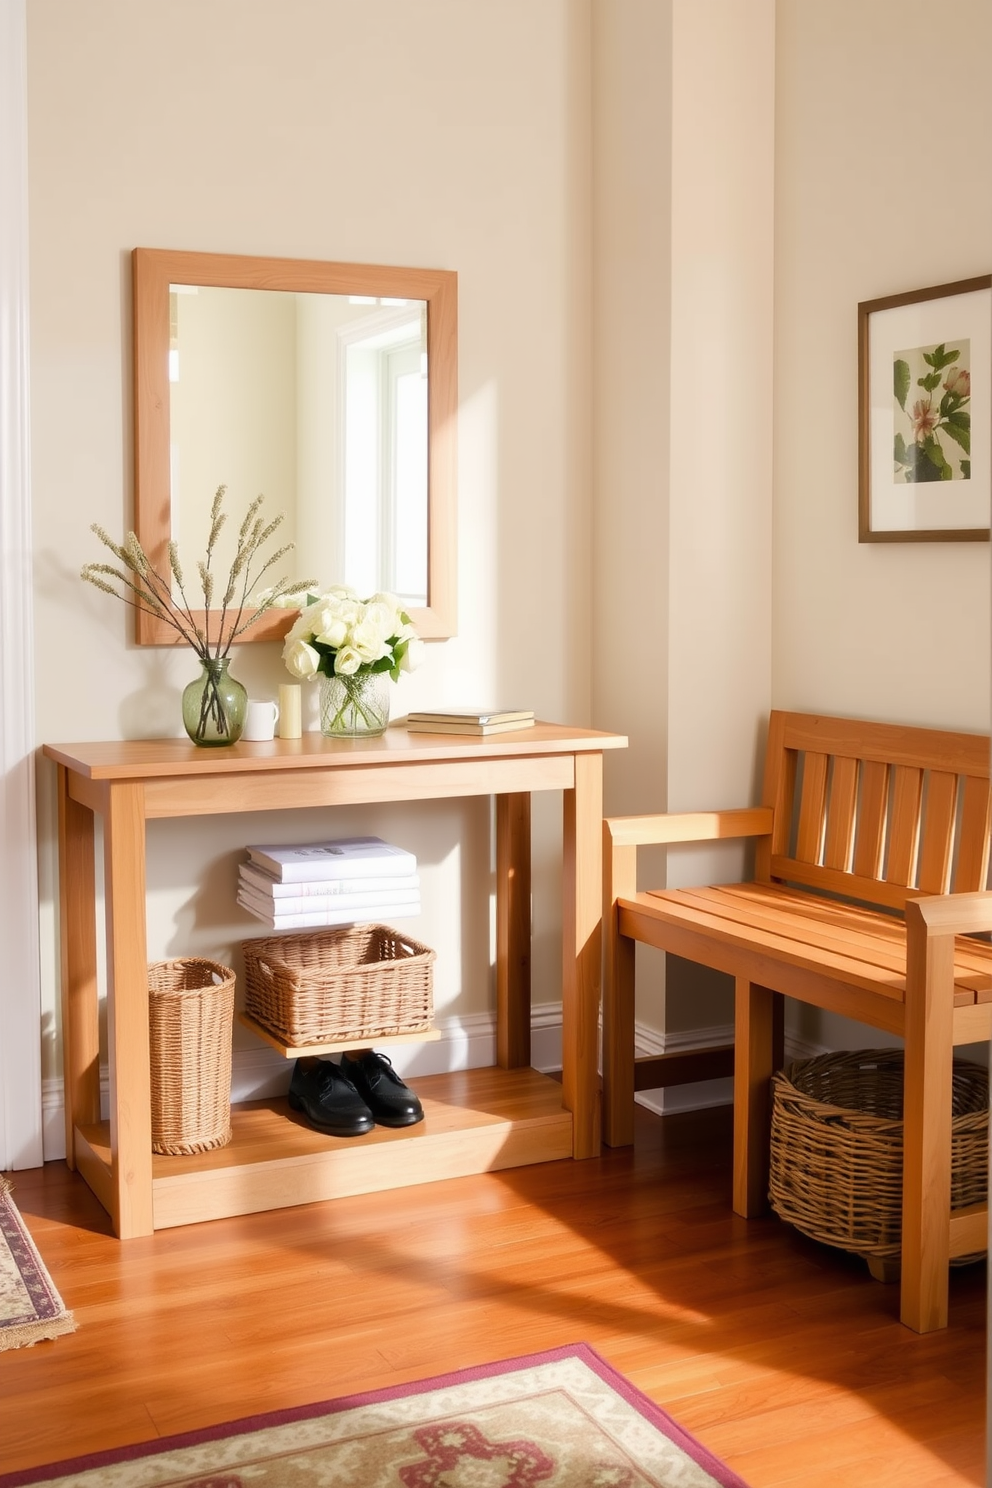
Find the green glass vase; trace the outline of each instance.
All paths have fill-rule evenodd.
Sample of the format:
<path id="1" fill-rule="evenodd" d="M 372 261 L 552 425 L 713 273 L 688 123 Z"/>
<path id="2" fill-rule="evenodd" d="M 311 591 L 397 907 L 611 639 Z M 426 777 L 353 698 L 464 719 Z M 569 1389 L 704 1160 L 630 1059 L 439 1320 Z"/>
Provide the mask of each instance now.
<path id="1" fill-rule="evenodd" d="M 228 674 L 230 658 L 201 660 L 201 675 L 186 686 L 183 693 L 182 708 L 184 728 L 195 745 L 207 747 L 233 745 L 241 736 L 245 722 L 247 693 L 243 685 Z"/>

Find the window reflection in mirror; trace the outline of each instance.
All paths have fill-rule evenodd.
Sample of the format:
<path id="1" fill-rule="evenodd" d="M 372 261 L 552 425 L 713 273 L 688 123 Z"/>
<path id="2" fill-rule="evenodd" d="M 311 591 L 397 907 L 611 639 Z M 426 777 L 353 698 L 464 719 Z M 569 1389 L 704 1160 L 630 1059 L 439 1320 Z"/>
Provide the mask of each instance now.
<path id="1" fill-rule="evenodd" d="M 169 575 L 169 540 L 189 537 L 185 555 L 202 553 L 211 500 L 219 484 L 229 487 L 232 515 L 262 493 L 268 517 L 286 512 L 285 533 L 296 545 L 293 568 L 327 585 L 344 582 L 369 593 L 382 586 L 402 594 L 421 637 L 438 640 L 457 633 L 457 274 L 451 270 L 135 248 L 131 254 L 133 302 L 134 531 L 160 575 Z M 243 643 L 279 640 L 294 622 L 292 610 L 266 610 L 243 636 Z M 174 645 L 174 632 L 154 615 L 135 613 L 135 638 L 139 645 Z M 194 609 L 194 623 L 204 624 L 204 611 Z"/>
<path id="2" fill-rule="evenodd" d="M 286 514 L 279 541 L 296 542 L 297 552 L 322 555 L 316 575 L 323 584 L 345 581 L 364 595 L 382 589 L 397 593 L 410 609 L 428 604 L 428 508 L 427 304 L 418 300 L 174 284 L 170 286 L 170 430 L 169 453 L 172 536 L 189 552 L 199 539 L 184 544 L 184 533 L 201 533 L 204 494 L 225 483 L 238 492 L 266 493 L 266 512 Z M 237 537 L 234 528 L 218 544 L 218 570 L 226 571 Z"/>

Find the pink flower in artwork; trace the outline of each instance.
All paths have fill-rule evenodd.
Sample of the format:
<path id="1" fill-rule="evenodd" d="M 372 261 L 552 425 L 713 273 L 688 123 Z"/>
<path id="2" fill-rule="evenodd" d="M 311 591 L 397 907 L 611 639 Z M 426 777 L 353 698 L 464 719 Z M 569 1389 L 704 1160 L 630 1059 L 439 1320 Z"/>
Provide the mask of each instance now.
<path id="1" fill-rule="evenodd" d="M 964 368 L 952 367 L 948 372 L 944 382 L 945 391 L 963 398 L 970 396 L 970 372 Z"/>
<path id="2" fill-rule="evenodd" d="M 928 436 L 932 434 L 938 422 L 938 413 L 933 407 L 930 399 L 920 399 L 914 404 L 911 416 L 914 438 L 917 442 L 921 442 Z"/>

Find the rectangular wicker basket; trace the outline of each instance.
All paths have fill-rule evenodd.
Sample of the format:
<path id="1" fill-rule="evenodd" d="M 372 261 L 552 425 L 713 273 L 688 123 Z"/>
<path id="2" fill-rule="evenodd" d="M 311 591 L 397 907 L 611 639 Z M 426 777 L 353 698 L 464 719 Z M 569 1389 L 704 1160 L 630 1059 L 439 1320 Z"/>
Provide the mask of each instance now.
<path id="1" fill-rule="evenodd" d="M 232 1139 L 231 1112 L 232 1043 L 235 971 L 212 961 L 190 957 L 154 963 L 148 967 L 152 1140 L 152 1150 L 158 1154 L 177 1155 L 201 1152 L 226 1145 Z"/>
<path id="2" fill-rule="evenodd" d="M 433 968 L 436 952 L 398 931 L 377 923 L 252 939 L 243 943 L 246 979 L 245 1012 L 288 1045 L 297 1047 L 348 1040 L 359 1042 L 392 1035 L 427 1031 L 433 1018 Z"/>
<path id="3" fill-rule="evenodd" d="M 901 1252 L 903 1142 L 903 1051 L 897 1048 L 832 1053 L 797 1062 L 773 1077 L 769 1197 L 774 1212 L 811 1238 L 864 1256 L 869 1262 L 896 1262 Z M 952 1079 L 952 1211 L 985 1201 L 988 1188 L 988 1074 L 982 1067 L 956 1059 Z M 959 1257 L 958 1265 L 981 1257 Z"/>

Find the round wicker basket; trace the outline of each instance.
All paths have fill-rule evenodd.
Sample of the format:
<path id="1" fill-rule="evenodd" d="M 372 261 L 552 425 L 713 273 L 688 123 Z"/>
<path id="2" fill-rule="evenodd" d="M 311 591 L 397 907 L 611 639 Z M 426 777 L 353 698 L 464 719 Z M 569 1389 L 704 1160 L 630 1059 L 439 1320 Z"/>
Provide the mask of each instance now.
<path id="1" fill-rule="evenodd" d="M 769 1198 L 774 1212 L 811 1238 L 876 1260 L 895 1260 L 900 1256 L 903 1146 L 903 1052 L 899 1048 L 827 1054 L 793 1064 L 773 1077 Z M 952 1088 L 952 1211 L 985 1201 L 988 1188 L 989 1072 L 973 1063 L 954 1061 Z M 982 1253 L 956 1259 L 956 1265 L 979 1259 Z"/>
<path id="2" fill-rule="evenodd" d="M 158 1154 L 177 1155 L 200 1152 L 223 1146 L 231 1141 L 231 1060 L 235 980 L 234 970 L 203 958 L 182 958 L 152 964 L 148 967 L 152 1128 L 152 1150 Z"/>

